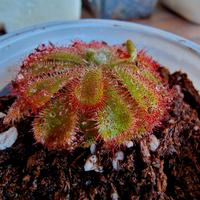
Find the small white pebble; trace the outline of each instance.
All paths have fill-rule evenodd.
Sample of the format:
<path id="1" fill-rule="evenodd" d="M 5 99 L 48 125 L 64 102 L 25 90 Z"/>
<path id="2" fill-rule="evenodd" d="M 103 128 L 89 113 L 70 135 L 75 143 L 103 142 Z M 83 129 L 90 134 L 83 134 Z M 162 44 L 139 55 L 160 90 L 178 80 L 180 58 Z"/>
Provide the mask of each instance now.
<path id="1" fill-rule="evenodd" d="M 5 150 L 7 148 L 11 147 L 15 142 L 17 138 L 18 134 L 17 129 L 14 127 L 12 127 L 7 130 L 7 131 L 0 133 L 0 150 Z"/>
<path id="2" fill-rule="evenodd" d="M 5 113 L 1 112 L 0 113 L 0 118 L 3 118 L 7 115 Z"/>
<path id="3" fill-rule="evenodd" d="M 199 129 L 199 128 L 196 124 L 193 129 L 196 131 L 200 130 Z"/>
<path id="4" fill-rule="evenodd" d="M 112 161 L 112 165 L 114 170 L 119 171 L 120 169 L 120 165 L 119 161 L 125 160 L 124 159 L 124 153 L 121 151 L 117 151 L 119 152 L 116 152 L 114 157 Z"/>
<path id="5" fill-rule="evenodd" d="M 155 152 L 159 146 L 160 144 L 160 142 L 155 135 L 151 134 L 153 135 L 150 135 L 150 139 L 149 148 L 152 152 Z"/>
<path id="6" fill-rule="evenodd" d="M 112 161 L 112 165 L 114 170 L 119 171 L 120 169 L 119 161 L 117 159 L 113 159 Z"/>
<path id="7" fill-rule="evenodd" d="M 96 155 L 93 155 L 91 156 L 87 159 L 85 164 L 84 167 L 84 171 L 91 171 L 93 170 L 97 172 L 101 172 L 99 173 L 103 172 L 103 167 L 98 165 L 97 163 L 98 159 L 97 159 Z"/>
<path id="8" fill-rule="evenodd" d="M 86 161 L 85 165 L 84 166 L 84 170 L 86 171 L 90 171 L 95 169 L 96 165 L 97 159 L 96 155 L 93 155 L 89 157 Z"/>
<path id="9" fill-rule="evenodd" d="M 119 151 L 115 153 L 115 159 L 118 160 L 122 160 L 120 161 L 124 160 L 124 153 L 121 151 Z"/>
<path id="10" fill-rule="evenodd" d="M 118 200 L 119 198 L 119 196 L 117 192 L 113 192 L 111 195 L 111 199 L 114 200 Z"/>
<path id="11" fill-rule="evenodd" d="M 95 154 L 96 150 L 96 144 L 92 143 L 94 144 L 91 144 L 90 149 L 91 154 Z"/>
<path id="12" fill-rule="evenodd" d="M 133 142 L 131 141 L 125 141 L 124 144 L 127 148 L 129 148 L 133 147 Z"/>

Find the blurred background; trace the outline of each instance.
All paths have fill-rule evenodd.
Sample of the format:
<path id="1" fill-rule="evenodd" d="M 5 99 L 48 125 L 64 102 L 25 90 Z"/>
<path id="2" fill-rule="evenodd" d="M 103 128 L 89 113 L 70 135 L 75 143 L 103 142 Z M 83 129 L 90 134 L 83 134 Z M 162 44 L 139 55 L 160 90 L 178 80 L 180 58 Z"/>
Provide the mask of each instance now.
<path id="1" fill-rule="evenodd" d="M 114 19 L 140 23 L 166 30 L 173 33 L 180 35 L 193 41 L 200 44 L 200 14 L 199 10 L 200 6 L 200 0 L 123 0 L 0 0 L 0 35 L 18 30 L 19 29 L 34 25 L 54 21 L 59 21 L 76 20 L 82 18 L 91 18 Z"/>

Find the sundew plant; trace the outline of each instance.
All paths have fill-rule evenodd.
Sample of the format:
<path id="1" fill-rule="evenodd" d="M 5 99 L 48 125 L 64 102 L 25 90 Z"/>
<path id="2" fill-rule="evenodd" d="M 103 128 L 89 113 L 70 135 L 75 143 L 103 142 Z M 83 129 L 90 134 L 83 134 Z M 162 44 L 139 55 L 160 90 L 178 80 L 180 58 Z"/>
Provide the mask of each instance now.
<path id="1" fill-rule="evenodd" d="M 163 81 L 158 72 L 159 64 L 142 51 L 138 52 L 133 42 L 130 39 L 121 45 L 108 46 L 105 42 L 96 41 L 89 43 L 85 43 L 81 41 L 76 41 L 66 47 L 59 47 L 52 45 L 42 45 L 39 47 L 23 61 L 19 72 L 16 78 L 13 82 L 13 93 L 18 97 L 10 108 L 4 120 L 5 124 L 14 123 L 28 116 L 34 116 L 33 126 L 33 130 L 36 141 L 43 144 L 50 149 L 67 149 L 72 150 L 78 146 L 82 146 L 86 147 L 98 140 L 104 141 L 104 143 L 108 148 L 112 146 L 117 146 L 128 140 L 141 137 L 143 135 L 152 132 L 153 128 L 159 125 L 168 107 L 170 100 L 170 91 L 167 84 Z"/>

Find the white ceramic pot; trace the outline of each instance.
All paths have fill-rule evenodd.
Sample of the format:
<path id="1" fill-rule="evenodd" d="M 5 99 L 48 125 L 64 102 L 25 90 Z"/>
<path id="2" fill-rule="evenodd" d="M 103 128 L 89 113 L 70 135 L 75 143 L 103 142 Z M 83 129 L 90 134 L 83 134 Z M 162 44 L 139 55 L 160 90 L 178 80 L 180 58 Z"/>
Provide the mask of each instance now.
<path id="1" fill-rule="evenodd" d="M 41 23 L 53 21 L 66 20 L 76 20 L 80 18 L 81 12 L 81 0 L 0 0 L 0 23 L 4 24 L 7 32 L 15 31 L 15 30 L 29 26 Z"/>
<path id="2" fill-rule="evenodd" d="M 169 8 L 182 16 L 187 19 L 193 22 L 200 24 L 200 0 L 161 0 L 163 4 L 167 6 Z"/>

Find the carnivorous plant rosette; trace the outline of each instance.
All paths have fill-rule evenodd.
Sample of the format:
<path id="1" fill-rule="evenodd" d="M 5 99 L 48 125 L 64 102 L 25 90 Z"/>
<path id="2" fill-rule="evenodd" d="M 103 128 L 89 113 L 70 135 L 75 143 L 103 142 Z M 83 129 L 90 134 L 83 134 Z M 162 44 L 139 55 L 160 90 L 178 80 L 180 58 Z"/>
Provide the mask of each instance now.
<path id="1" fill-rule="evenodd" d="M 7 124 L 17 121 L 26 116 L 34 116 L 33 129 L 35 139 L 46 146 L 50 149 L 67 149 L 71 150 L 79 146 L 88 146 L 97 140 L 103 140 L 106 146 L 119 145 L 128 140 L 139 137 L 146 133 L 150 133 L 155 126 L 159 125 L 168 107 L 171 95 L 167 85 L 162 79 L 157 71 L 159 66 L 154 60 L 146 55 L 143 51 L 137 52 L 135 46 L 132 41 L 128 40 L 125 44 L 121 45 L 108 46 L 105 42 L 97 42 L 85 43 L 81 41 L 77 41 L 66 47 L 57 47 L 51 44 L 46 46 L 42 45 L 38 48 L 24 60 L 20 70 L 13 84 L 13 88 L 17 98 L 9 110 L 3 122 Z"/>

